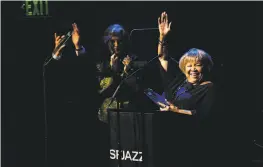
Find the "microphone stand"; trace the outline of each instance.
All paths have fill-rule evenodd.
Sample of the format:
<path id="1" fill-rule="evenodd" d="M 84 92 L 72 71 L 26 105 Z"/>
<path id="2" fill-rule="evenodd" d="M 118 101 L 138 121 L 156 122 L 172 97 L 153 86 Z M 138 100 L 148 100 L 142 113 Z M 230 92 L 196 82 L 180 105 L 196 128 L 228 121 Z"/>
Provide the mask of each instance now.
<path id="1" fill-rule="evenodd" d="M 45 133 L 44 131 L 45 135 L 45 158 L 44 167 L 48 167 L 47 158 L 47 143 L 48 135 L 47 118 L 47 94 L 46 87 L 47 89 L 46 84 L 46 67 L 53 58 L 53 54 L 49 57 L 48 56 L 44 62 L 42 71 L 43 73 L 42 72 L 43 82 L 43 89 L 44 105 L 44 121 Z M 57 48 L 54 49 L 57 50 L 58 50 L 58 46 Z M 55 52 L 51 52 L 53 53 Z"/>
<path id="2" fill-rule="evenodd" d="M 111 100 L 107 108 L 108 110 L 109 108 L 109 107 L 112 103 L 115 98 L 116 98 L 116 100 L 117 104 L 117 124 L 118 128 L 117 129 L 118 133 L 117 134 L 118 138 L 117 140 L 119 152 L 121 150 L 120 139 L 120 115 L 119 110 L 120 108 L 118 98 L 117 99 L 116 97 L 117 93 L 118 93 L 121 86 L 124 82 L 135 74 L 139 71 L 140 71 L 151 62 L 160 56 L 158 55 L 156 56 L 147 62 L 143 67 L 139 68 L 133 72 L 125 78 L 121 80 L 121 81 L 114 92 L 111 98 Z M 158 30 L 158 28 L 142 28 L 138 29 L 134 29 L 130 32 L 129 37 L 130 41 L 131 40 L 132 34 L 134 31 L 139 31 L 154 30 Z M 118 158 L 119 165 L 117 166 L 121 166 L 121 158 Z"/>
<path id="3" fill-rule="evenodd" d="M 48 156 L 47 151 L 48 151 L 47 144 L 48 144 L 47 142 L 48 136 L 47 115 L 47 99 L 46 82 L 46 75 L 45 77 L 46 71 L 46 67 L 53 58 L 53 53 L 52 56 L 47 58 L 46 59 L 44 62 L 42 71 L 43 83 L 43 89 L 44 111 L 44 132 L 45 146 L 45 150 L 44 167 L 48 167 L 47 156 Z"/>
<path id="4" fill-rule="evenodd" d="M 57 52 L 61 47 L 61 46 L 66 45 L 67 41 L 69 40 L 72 35 L 72 33 L 73 32 L 69 31 L 64 38 L 53 51 L 51 56 L 46 58 L 43 64 L 42 74 L 43 80 L 43 88 L 44 106 L 44 125 L 45 131 L 44 129 L 45 149 L 45 159 L 44 166 L 47 167 L 48 167 L 47 158 L 47 144 L 48 134 L 47 117 L 47 101 L 46 84 L 46 76 L 45 78 L 46 67 L 53 58 L 53 54 Z"/>
<path id="5" fill-rule="evenodd" d="M 47 115 L 47 99 L 46 82 L 46 75 L 45 77 L 46 71 L 46 67 L 53 58 L 53 53 L 52 56 L 47 58 L 46 59 L 44 62 L 42 71 L 43 83 L 43 92 L 44 108 L 44 133 L 45 145 L 44 143 L 45 147 L 44 166 L 44 167 L 48 167 L 47 156 L 49 155 L 47 154 L 48 150 L 47 145 L 48 145 L 47 141 L 48 137 Z"/>
<path id="6" fill-rule="evenodd" d="M 139 71 L 140 71 L 154 60 L 157 58 L 159 58 L 159 55 L 158 55 L 154 57 L 146 63 L 143 67 L 139 68 L 130 74 L 125 78 L 121 80 L 121 81 L 114 92 L 111 98 L 111 100 L 107 107 L 108 110 L 109 108 L 109 107 L 112 103 L 114 99 L 116 99 L 117 105 L 117 127 L 118 125 L 117 130 L 117 141 L 119 152 L 121 151 L 121 146 L 120 142 L 121 138 L 120 127 L 120 115 L 119 110 L 120 108 L 118 98 L 116 98 L 117 93 L 118 93 L 120 88 L 125 81 L 130 78 Z M 121 158 L 118 158 L 119 166 L 119 167 L 123 166 L 121 164 Z"/>
<path id="7" fill-rule="evenodd" d="M 121 86 L 124 82 L 135 74 L 139 71 L 143 69 L 154 60 L 160 56 L 158 55 L 154 57 L 146 63 L 143 67 L 139 68 L 130 74 L 122 80 L 121 80 L 120 84 L 119 84 L 114 92 L 114 93 L 111 98 L 111 100 L 107 108 L 111 105 L 113 101 L 116 97 L 117 93 Z"/>
<path id="8" fill-rule="evenodd" d="M 45 77 L 46 71 L 46 67 L 53 58 L 53 53 L 52 56 L 49 57 L 45 59 L 43 66 L 42 72 L 43 82 L 43 89 L 44 111 L 44 132 L 45 146 L 44 165 L 44 167 L 48 167 L 47 156 L 48 156 L 47 151 L 48 151 L 47 144 L 48 134 L 47 117 L 47 100 L 46 83 L 46 75 Z M 56 48 L 55 50 L 57 50 Z"/>
<path id="9" fill-rule="evenodd" d="M 43 89 L 44 105 L 44 126 L 45 130 L 44 131 L 45 147 L 45 152 L 44 167 L 48 167 L 47 158 L 47 141 L 48 135 L 47 131 L 48 133 L 47 128 L 47 104 L 46 89 L 46 83 L 45 74 L 46 68 L 45 68 L 48 63 L 49 61 L 50 63 L 51 58 L 48 62 L 46 61 L 44 62 L 43 67 L 43 71 L 42 75 L 43 79 Z"/>

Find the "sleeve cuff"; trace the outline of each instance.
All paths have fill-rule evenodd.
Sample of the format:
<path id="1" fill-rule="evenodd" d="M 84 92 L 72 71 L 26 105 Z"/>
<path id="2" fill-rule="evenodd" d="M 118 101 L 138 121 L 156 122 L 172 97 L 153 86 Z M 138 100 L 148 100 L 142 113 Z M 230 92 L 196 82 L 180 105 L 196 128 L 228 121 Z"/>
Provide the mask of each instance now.
<path id="1" fill-rule="evenodd" d="M 76 52 L 77 57 L 78 56 L 82 54 L 85 54 L 86 52 L 86 50 L 82 45 L 81 48 L 77 50 L 75 50 Z"/>
<path id="2" fill-rule="evenodd" d="M 52 57 L 56 60 L 60 60 L 62 56 L 61 54 L 57 56 L 53 53 L 52 52 Z"/>

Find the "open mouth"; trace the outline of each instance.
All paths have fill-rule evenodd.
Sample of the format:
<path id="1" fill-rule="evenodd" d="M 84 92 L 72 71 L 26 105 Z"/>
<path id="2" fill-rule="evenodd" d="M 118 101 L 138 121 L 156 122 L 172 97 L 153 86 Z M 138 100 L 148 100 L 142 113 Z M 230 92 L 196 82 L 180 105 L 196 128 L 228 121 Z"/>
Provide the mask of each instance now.
<path id="1" fill-rule="evenodd" d="M 199 75 L 199 73 L 193 72 L 194 73 L 190 73 L 190 76 L 194 77 L 198 77 Z"/>

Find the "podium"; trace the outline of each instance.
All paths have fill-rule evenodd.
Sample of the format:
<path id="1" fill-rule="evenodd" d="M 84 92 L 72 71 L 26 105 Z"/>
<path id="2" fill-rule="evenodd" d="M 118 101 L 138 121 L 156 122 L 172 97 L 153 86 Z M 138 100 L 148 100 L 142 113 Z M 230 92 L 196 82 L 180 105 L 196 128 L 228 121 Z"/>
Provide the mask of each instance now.
<path id="1" fill-rule="evenodd" d="M 110 167 L 159 167 L 164 166 L 168 167 L 177 164 L 185 164 L 182 166 L 190 166 L 186 164 L 190 161 L 189 155 L 195 154 L 190 150 L 193 144 L 189 143 L 191 138 L 190 133 L 192 136 L 191 125 L 191 117 L 184 115 L 179 115 L 171 112 L 149 111 L 142 112 L 119 109 L 108 109 L 108 121 L 110 129 L 110 148 L 109 153 L 110 163 Z M 119 119 L 117 118 L 119 113 Z"/>

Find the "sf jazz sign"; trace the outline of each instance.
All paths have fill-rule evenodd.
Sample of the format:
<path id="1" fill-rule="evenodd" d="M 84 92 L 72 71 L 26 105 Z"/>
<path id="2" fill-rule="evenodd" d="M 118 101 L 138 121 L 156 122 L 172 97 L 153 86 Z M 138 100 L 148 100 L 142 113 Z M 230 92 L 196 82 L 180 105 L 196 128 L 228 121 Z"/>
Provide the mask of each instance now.
<path id="1" fill-rule="evenodd" d="M 118 159 L 116 160 L 120 159 L 125 161 L 126 160 L 141 162 L 143 161 L 143 159 L 142 152 L 136 151 L 130 151 L 120 150 L 110 149 L 110 159 Z"/>
<path id="2" fill-rule="evenodd" d="M 22 7 L 26 10 L 25 11 L 26 16 L 47 16 L 49 15 L 48 2 L 47 0 L 25 0 L 25 2 Z"/>

